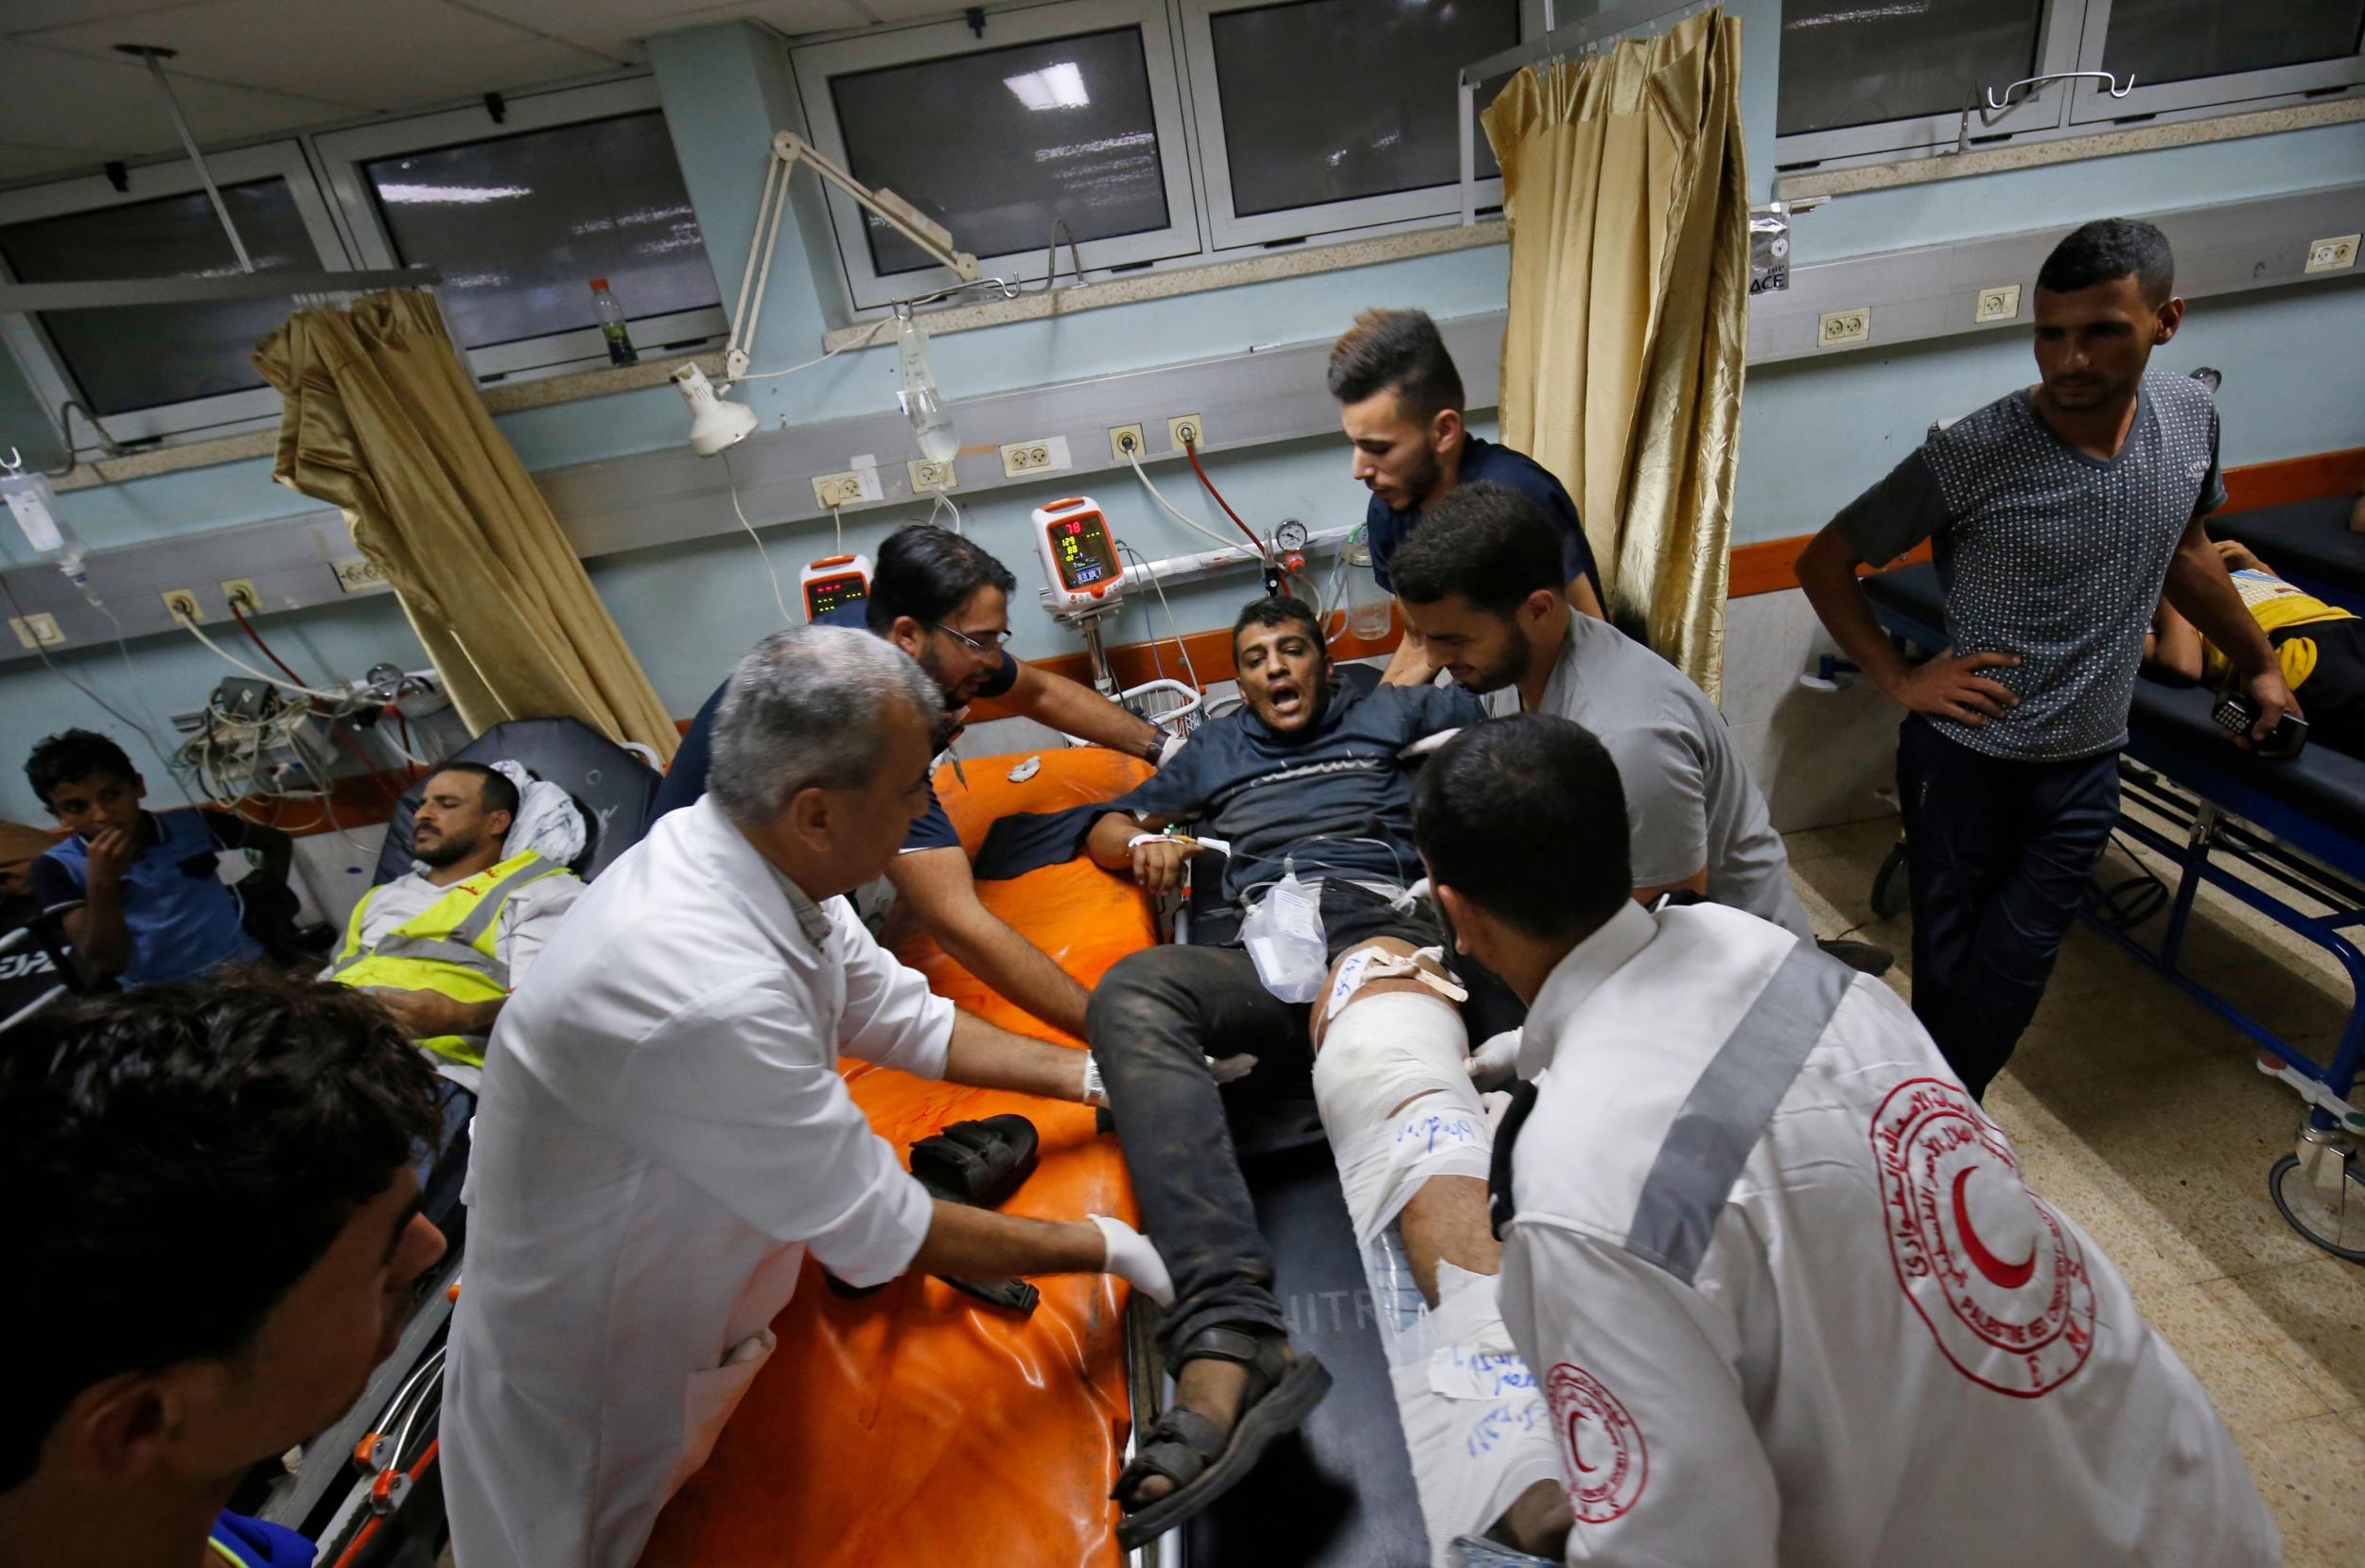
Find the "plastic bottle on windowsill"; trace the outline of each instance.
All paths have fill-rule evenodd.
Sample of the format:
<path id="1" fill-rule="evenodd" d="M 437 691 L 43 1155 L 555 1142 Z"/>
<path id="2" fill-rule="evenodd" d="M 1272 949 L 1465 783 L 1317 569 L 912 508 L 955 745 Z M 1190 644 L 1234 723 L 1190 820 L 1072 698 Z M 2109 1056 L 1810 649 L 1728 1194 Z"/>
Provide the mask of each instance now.
<path id="1" fill-rule="evenodd" d="M 625 366 L 638 364 L 638 354 L 630 340 L 624 312 L 613 295 L 605 278 L 591 279 L 589 286 L 594 298 L 598 323 L 613 365 Z"/>

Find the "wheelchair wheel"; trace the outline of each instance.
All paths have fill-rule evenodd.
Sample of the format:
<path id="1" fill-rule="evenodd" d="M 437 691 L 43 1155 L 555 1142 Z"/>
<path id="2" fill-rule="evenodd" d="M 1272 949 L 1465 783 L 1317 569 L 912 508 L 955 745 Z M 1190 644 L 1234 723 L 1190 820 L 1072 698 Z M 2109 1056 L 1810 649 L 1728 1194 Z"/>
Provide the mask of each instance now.
<path id="1" fill-rule="evenodd" d="M 2287 1154 L 2271 1165 L 2267 1183 L 2275 1206 L 2286 1222 L 2312 1243 L 2343 1259 L 2365 1264 L 2365 1176 L 2353 1160 L 2345 1166 L 2339 1198 L 2327 1201 L 2301 1169 L 2297 1156 Z"/>
<path id="2" fill-rule="evenodd" d="M 1901 838 L 1888 854 L 1876 873 L 1871 888 L 1871 906 L 1876 915 L 1883 920 L 1892 919 L 1904 911 L 1909 902 L 1909 890 L 1906 878 L 1909 855 L 1908 845 Z"/>

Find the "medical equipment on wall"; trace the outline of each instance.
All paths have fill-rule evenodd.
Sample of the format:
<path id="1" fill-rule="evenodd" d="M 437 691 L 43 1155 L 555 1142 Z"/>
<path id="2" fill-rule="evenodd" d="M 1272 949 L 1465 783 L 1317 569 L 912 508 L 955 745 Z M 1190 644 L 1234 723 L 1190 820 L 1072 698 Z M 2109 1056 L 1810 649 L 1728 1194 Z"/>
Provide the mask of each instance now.
<path id="1" fill-rule="evenodd" d="M 1077 497 L 1057 500 L 1031 513 L 1034 533 L 1055 602 L 1055 612 L 1086 609 L 1104 603 L 1112 609 L 1123 597 L 1124 579 L 1105 515 L 1090 497 Z"/>
<path id="2" fill-rule="evenodd" d="M 902 376 L 902 401 L 927 461 L 949 462 L 955 448 L 925 356 L 925 336 L 910 319 L 910 307 L 977 287 L 996 287 L 1005 297 L 1016 297 L 1017 285 L 1002 278 L 980 279 L 975 256 L 955 250 L 949 231 L 891 191 L 867 188 L 793 132 L 779 131 L 771 140 L 755 227 L 724 354 L 724 384 L 716 388 L 695 365 L 685 365 L 672 376 L 692 410 L 692 446 L 699 456 L 711 456 L 753 432 L 759 419 L 751 409 L 726 401 L 727 392 L 741 381 L 790 374 L 825 360 L 847 348 L 867 346 L 886 323 L 883 321 L 867 335 L 785 372 L 751 373 L 749 352 L 756 340 L 774 252 L 786 204 L 789 175 L 801 164 L 935 261 L 953 271 L 960 281 L 953 287 L 898 305 L 899 362 Z"/>
<path id="3" fill-rule="evenodd" d="M 26 471 L 19 453 L 12 447 L 6 460 L 0 460 L 0 497 L 33 550 L 44 559 L 54 561 L 69 581 L 88 596 L 87 572 L 83 564 L 86 549 L 79 538 L 57 516 L 55 494 L 45 476 L 37 470 Z"/>
<path id="4" fill-rule="evenodd" d="M 1354 636 L 1367 640 L 1386 638 L 1393 623 L 1392 597 L 1379 586 L 1368 540 L 1358 537 L 1350 542 L 1342 552 L 1341 562 L 1346 577 L 1346 624 Z"/>
<path id="5" fill-rule="evenodd" d="M 858 552 L 833 555 L 817 560 L 805 566 L 799 576 L 800 589 L 809 621 L 817 620 L 832 611 L 867 599 L 874 566 L 868 557 Z"/>

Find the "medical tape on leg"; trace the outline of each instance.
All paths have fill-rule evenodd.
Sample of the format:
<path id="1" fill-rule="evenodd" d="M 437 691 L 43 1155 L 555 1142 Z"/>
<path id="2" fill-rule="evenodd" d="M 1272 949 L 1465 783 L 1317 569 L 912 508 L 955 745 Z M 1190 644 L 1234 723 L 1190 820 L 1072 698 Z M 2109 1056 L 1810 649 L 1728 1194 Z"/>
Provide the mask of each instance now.
<path id="1" fill-rule="evenodd" d="M 1358 950 L 1341 961 L 1332 979 L 1324 1002 L 1325 1016 L 1335 1014 L 1369 982 L 1392 978 L 1414 978 L 1436 994 L 1457 1003 L 1467 999 L 1466 990 L 1447 977 L 1415 961 L 1426 957 L 1442 965 L 1442 949 L 1423 949 L 1411 955 L 1400 955 L 1383 948 L 1370 947 Z"/>
<path id="2" fill-rule="evenodd" d="M 1316 1100 L 1333 1149 L 1358 1245 L 1371 1242 L 1426 1180 L 1441 1176 L 1467 1176 L 1483 1183 L 1489 1173 L 1492 1139 L 1479 1095 L 1466 1071 L 1466 1036 L 1457 1011 L 1436 996 L 1411 992 L 1380 992 L 1355 998 L 1350 1005 L 1330 1014 L 1312 1072 Z"/>

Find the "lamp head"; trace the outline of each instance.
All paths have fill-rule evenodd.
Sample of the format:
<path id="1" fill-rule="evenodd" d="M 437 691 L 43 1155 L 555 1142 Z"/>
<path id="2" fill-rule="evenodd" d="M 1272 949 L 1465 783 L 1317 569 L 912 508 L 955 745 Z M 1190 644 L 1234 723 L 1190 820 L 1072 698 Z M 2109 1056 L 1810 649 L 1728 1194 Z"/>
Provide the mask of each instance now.
<path id="1" fill-rule="evenodd" d="M 693 452 L 702 457 L 714 456 L 755 431 L 761 420 L 754 410 L 743 405 L 724 400 L 695 363 L 689 363 L 672 375 L 692 411 L 690 441 Z"/>

